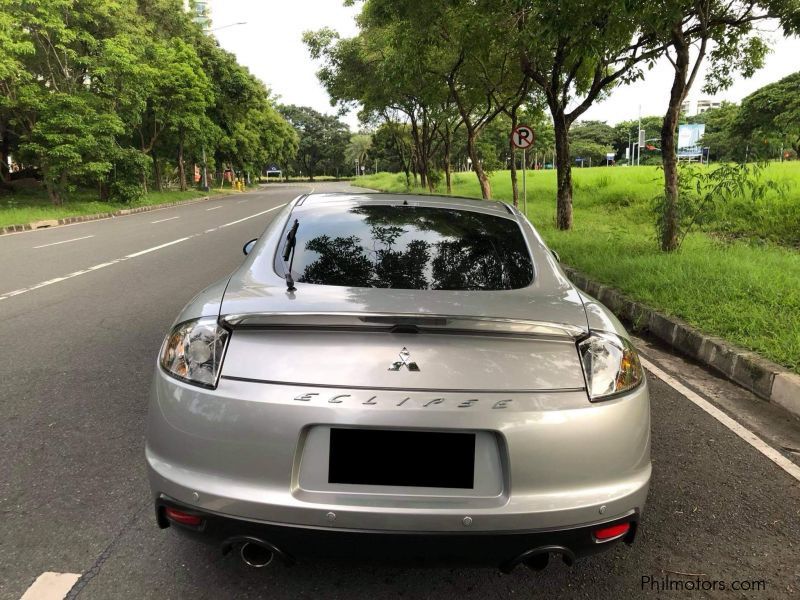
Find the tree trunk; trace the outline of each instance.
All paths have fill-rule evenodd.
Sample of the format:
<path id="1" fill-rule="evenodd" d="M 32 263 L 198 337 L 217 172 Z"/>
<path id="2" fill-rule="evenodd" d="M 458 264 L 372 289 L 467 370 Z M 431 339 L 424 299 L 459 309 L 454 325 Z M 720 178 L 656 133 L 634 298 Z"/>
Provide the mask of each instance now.
<path id="1" fill-rule="evenodd" d="M 557 173 L 557 204 L 556 225 L 559 230 L 571 230 L 573 221 L 573 207 L 571 169 L 569 150 L 568 127 L 563 112 L 557 112 L 554 116 Z"/>
<path id="2" fill-rule="evenodd" d="M 64 203 L 62 199 L 56 184 L 51 179 L 47 178 L 46 181 L 46 188 L 50 201 L 53 206 L 60 206 Z"/>
<path id="3" fill-rule="evenodd" d="M 187 191 L 187 187 L 185 167 L 184 158 L 184 142 L 182 134 L 179 139 L 178 150 L 178 165 L 179 179 L 180 191 Z"/>
<path id="4" fill-rule="evenodd" d="M 11 179 L 11 175 L 9 163 L 10 145 L 10 141 L 8 135 L 8 122 L 4 119 L 0 121 L 0 177 L 3 182 L 10 183 Z"/>
<path id="5" fill-rule="evenodd" d="M 61 174 L 58 184 L 52 177 L 50 177 L 45 169 L 44 177 L 48 196 L 53 206 L 63 206 L 63 196 L 62 192 L 66 184 L 67 177 L 65 172 Z"/>
<path id="6" fill-rule="evenodd" d="M 449 124 L 444 125 L 444 134 L 442 137 L 442 142 L 443 164 L 445 173 L 446 191 L 448 195 L 452 194 L 452 169 L 451 156 L 452 134 Z"/>
<path id="7" fill-rule="evenodd" d="M 478 179 L 483 199 L 491 199 L 491 186 L 487 175 L 482 166 L 477 153 L 477 136 L 476 132 L 468 130 L 467 137 L 467 146 L 468 154 L 472 162 L 473 169 Z"/>
<path id="8" fill-rule="evenodd" d="M 677 123 L 677 112 L 671 105 L 665 117 L 661 133 L 662 159 L 665 185 L 664 190 L 665 197 L 661 236 L 661 250 L 666 251 L 675 251 L 678 246 L 679 224 L 678 203 L 679 199 L 678 184 L 677 159 L 674 129 Z"/>
<path id="9" fill-rule="evenodd" d="M 158 192 L 162 192 L 162 180 L 161 167 L 158 159 L 154 154 L 153 158 L 154 176 L 154 190 Z"/>
<path id="10" fill-rule="evenodd" d="M 419 127 L 416 118 L 412 117 L 410 121 L 411 125 L 411 132 L 413 148 L 412 159 L 414 166 L 414 178 L 415 186 L 420 185 L 422 188 L 426 186 L 425 170 L 422 158 L 423 151 L 420 136 Z"/>
<path id="11" fill-rule="evenodd" d="M 451 196 L 452 193 L 452 167 L 451 162 L 450 151 L 449 147 L 446 147 L 444 157 L 444 165 L 446 185 L 446 193 Z"/>
<path id="12" fill-rule="evenodd" d="M 675 43 L 676 59 L 674 65 L 674 77 L 671 89 L 669 103 L 661 131 L 662 157 L 665 184 L 664 191 L 664 211 L 661 232 L 661 250 L 667 252 L 677 250 L 679 243 L 679 208 L 678 171 L 675 134 L 681 107 L 687 92 L 687 78 L 689 67 L 689 47 L 683 44 Z"/>

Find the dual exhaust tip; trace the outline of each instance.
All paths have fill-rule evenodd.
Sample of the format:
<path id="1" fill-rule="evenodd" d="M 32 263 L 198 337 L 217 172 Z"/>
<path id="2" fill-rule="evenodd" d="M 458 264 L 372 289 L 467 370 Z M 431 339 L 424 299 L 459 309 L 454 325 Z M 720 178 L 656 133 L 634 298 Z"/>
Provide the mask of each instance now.
<path id="1" fill-rule="evenodd" d="M 575 556 L 569 549 L 557 546 L 546 546 L 527 551 L 501 567 L 502 571 L 509 573 L 519 564 L 523 564 L 534 571 L 542 571 L 547 567 L 551 553 L 560 554 L 564 562 L 570 567 L 574 562 Z M 247 565 L 254 568 L 262 568 L 271 564 L 275 557 L 276 552 L 280 552 L 269 543 L 254 538 L 250 538 L 242 542 L 239 548 L 239 553 L 242 561 Z"/>

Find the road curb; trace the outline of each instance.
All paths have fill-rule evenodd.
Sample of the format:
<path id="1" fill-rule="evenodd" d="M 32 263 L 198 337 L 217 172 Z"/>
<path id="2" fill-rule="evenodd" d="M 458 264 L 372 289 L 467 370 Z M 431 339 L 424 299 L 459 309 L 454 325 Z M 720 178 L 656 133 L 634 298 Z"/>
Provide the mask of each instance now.
<path id="1" fill-rule="evenodd" d="M 562 265 L 566 274 L 575 285 L 601 302 L 636 331 L 647 331 L 676 350 L 713 369 L 752 392 L 761 399 L 778 405 L 800 418 L 800 375 L 766 359 L 755 353 L 738 347 L 721 338 L 707 335 L 676 317 L 666 315 L 628 297 L 617 289 L 600 283 L 571 267 Z"/>
<path id="2" fill-rule="evenodd" d="M 212 198 L 221 198 L 233 196 L 235 194 L 217 194 L 212 196 L 207 196 L 191 199 L 171 202 L 154 205 L 150 205 L 100 213 L 40 221 L 37 221 L 26 224 L 0 227 L 0 235 L 29 231 L 47 228 L 51 228 L 63 225 L 92 221 L 129 215 L 182 205 L 189 205 L 206 201 Z"/>

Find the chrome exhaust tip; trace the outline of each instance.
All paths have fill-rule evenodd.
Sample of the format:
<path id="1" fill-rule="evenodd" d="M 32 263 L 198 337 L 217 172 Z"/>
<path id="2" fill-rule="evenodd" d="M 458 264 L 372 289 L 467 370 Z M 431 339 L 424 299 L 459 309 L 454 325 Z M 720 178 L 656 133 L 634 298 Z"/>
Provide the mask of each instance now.
<path id="1" fill-rule="evenodd" d="M 274 558 L 278 558 L 283 563 L 288 566 L 294 565 L 295 561 L 293 557 L 274 545 L 268 541 L 254 536 L 239 535 L 227 538 L 221 545 L 221 550 L 224 557 L 234 550 L 238 549 L 242 561 L 249 566 L 257 568 L 265 567 L 271 563 Z"/>
<path id="2" fill-rule="evenodd" d="M 573 551 L 563 546 L 551 545 L 533 548 L 519 555 L 513 559 L 505 563 L 501 564 L 500 569 L 503 573 L 507 574 L 514 570 L 517 565 L 523 564 L 533 571 L 542 571 L 549 565 L 550 554 L 557 554 L 561 556 L 565 564 L 569 566 L 573 566 L 575 559 L 575 555 Z"/>
<path id="3" fill-rule="evenodd" d="M 536 554 L 524 560 L 523 564 L 533 571 L 542 571 L 546 569 L 548 565 L 550 556 L 550 552 L 541 552 L 543 553 Z"/>
<path id="4" fill-rule="evenodd" d="M 244 563 L 251 567 L 258 568 L 262 568 L 267 566 L 273 561 L 274 555 L 273 551 L 269 548 L 252 542 L 245 542 L 240 549 L 240 557 Z"/>

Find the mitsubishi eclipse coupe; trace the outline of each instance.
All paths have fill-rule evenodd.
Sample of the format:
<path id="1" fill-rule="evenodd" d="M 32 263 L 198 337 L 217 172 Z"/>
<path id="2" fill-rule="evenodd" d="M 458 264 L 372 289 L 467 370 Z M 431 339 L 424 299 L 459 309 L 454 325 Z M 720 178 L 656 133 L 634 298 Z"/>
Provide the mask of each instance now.
<path id="1" fill-rule="evenodd" d="M 554 555 L 568 562 L 634 539 L 651 477 L 649 395 L 639 358 L 620 322 L 602 305 L 573 286 L 535 229 L 519 211 L 504 203 L 445 197 L 367 193 L 303 195 L 288 203 L 259 239 L 245 245 L 246 260 L 236 272 L 199 293 L 180 313 L 160 350 L 150 399 L 146 457 L 158 524 L 220 545 L 223 552 L 236 551 L 251 567 L 323 556 L 499 566 L 506 572 L 521 564 L 541 570 Z"/>

